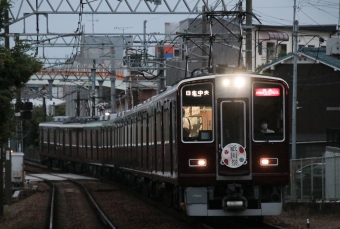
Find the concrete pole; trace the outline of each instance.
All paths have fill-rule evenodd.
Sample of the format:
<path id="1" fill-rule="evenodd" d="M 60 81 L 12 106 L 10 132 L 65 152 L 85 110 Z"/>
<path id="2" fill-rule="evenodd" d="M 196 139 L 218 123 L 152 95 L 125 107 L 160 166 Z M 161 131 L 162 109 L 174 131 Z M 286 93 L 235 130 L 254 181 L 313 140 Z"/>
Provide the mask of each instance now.
<path id="1" fill-rule="evenodd" d="M 103 99 L 103 82 L 105 81 L 101 80 L 98 80 L 99 87 L 98 90 L 98 96 L 102 101 Z"/>
<path id="2" fill-rule="evenodd" d="M 143 32 L 144 40 L 143 44 L 144 54 L 144 64 L 147 60 L 147 52 L 146 41 L 147 43 L 146 38 L 146 25 L 147 21 L 145 19 L 144 21 Z"/>
<path id="3" fill-rule="evenodd" d="M 205 43 L 207 42 L 207 40 L 204 36 L 202 39 L 202 58 L 203 56 L 202 65 L 202 69 L 206 67 L 207 67 L 209 71 L 210 66 L 208 65 L 211 63 L 208 63 L 206 58 L 208 54 L 208 49 Z M 205 6 L 202 6 L 202 34 L 205 34 L 207 31 L 207 22 L 206 13 L 205 15 L 206 10 L 207 10 Z"/>
<path id="4" fill-rule="evenodd" d="M 247 70 L 252 72 L 252 27 L 252 0 L 247 0 L 246 3 L 246 13 L 247 11 L 246 18 L 246 27 L 247 25 L 246 34 L 246 64 Z"/>
<path id="5" fill-rule="evenodd" d="M 291 135 L 292 149 L 292 154 L 291 159 L 296 159 L 296 119 L 297 99 L 297 57 L 298 37 L 298 22 L 295 18 L 296 10 L 296 0 L 294 0 L 294 4 L 293 35 L 293 86 L 292 91 L 293 89 L 292 100 L 292 131 Z M 294 176 L 293 175 L 293 179 L 291 182 L 291 198 L 292 200 L 296 200 L 296 185 Z"/>
<path id="6" fill-rule="evenodd" d="M 93 68 L 91 68 L 91 75 L 92 79 L 91 77 L 92 85 L 91 94 L 90 94 L 92 105 L 92 117 L 96 116 L 95 115 L 95 87 L 96 75 L 95 60 L 93 60 Z"/>
<path id="7" fill-rule="evenodd" d="M 4 194 L 4 189 L 2 188 L 4 183 L 3 178 L 3 163 L 5 158 L 3 157 L 5 156 L 3 151 L 4 151 L 2 144 L 0 147 L 0 188 L 1 186 L 0 191 L 0 219 L 3 216 L 4 212 L 4 205 L 3 207 L 4 198 L 3 200 Z"/>
<path id="8" fill-rule="evenodd" d="M 10 205 L 11 203 L 12 188 L 11 175 L 12 172 L 11 167 L 11 153 L 10 148 L 7 148 L 6 151 L 6 156 L 5 161 L 6 159 L 5 166 L 5 173 L 6 171 L 5 180 L 5 201 L 6 205 Z"/>
<path id="9" fill-rule="evenodd" d="M 43 114 L 43 121 L 46 122 L 47 121 L 46 117 L 47 119 L 46 108 L 46 102 L 45 93 L 43 96 L 43 102 L 42 106 L 43 112 L 42 110 Z"/>
<path id="10" fill-rule="evenodd" d="M 94 61 L 93 68 L 91 68 L 91 75 L 92 89 L 91 87 L 92 93 L 95 93 L 95 87 L 96 75 L 95 60 Z"/>
<path id="11" fill-rule="evenodd" d="M 159 71 L 158 81 L 158 85 L 157 90 L 158 88 L 158 94 L 161 93 L 159 92 L 165 88 L 164 81 L 164 69 L 163 71 L 164 65 L 164 43 L 162 42 L 159 47 L 158 49 L 159 53 L 158 59 L 161 64 L 159 64 L 159 68 L 161 68 L 160 73 Z"/>
<path id="12" fill-rule="evenodd" d="M 296 12 L 296 0 L 294 0 L 294 15 L 293 24 L 294 22 L 293 29 L 293 51 L 294 55 L 293 66 L 293 85 L 292 106 L 292 159 L 296 159 L 296 119 L 297 99 L 297 58 L 298 38 L 298 22 L 295 18 Z"/>
<path id="13" fill-rule="evenodd" d="M 49 86 L 49 98 L 51 102 L 52 100 L 52 95 L 53 81 L 54 80 L 50 79 L 48 80 Z"/>
<path id="14" fill-rule="evenodd" d="M 91 95 L 92 105 L 92 119 L 95 115 L 95 95 L 93 94 Z"/>
<path id="15" fill-rule="evenodd" d="M 111 73 L 110 71 L 111 77 L 111 113 L 116 113 L 116 102 L 115 104 L 116 99 L 116 95 L 115 84 L 116 79 L 115 62 L 115 52 L 114 47 L 111 47 L 111 55 L 112 53 L 111 60 Z"/>
<path id="16" fill-rule="evenodd" d="M 11 147 L 10 145 L 10 141 L 9 139 L 8 146 L 8 147 L 5 152 L 5 159 L 4 157 L 5 163 L 5 173 L 6 171 L 5 178 L 5 201 L 8 206 L 11 202 L 11 187 L 12 189 L 11 180 L 11 154 L 9 148 Z M 5 39 L 5 48 L 9 49 L 10 47 L 10 45 L 9 36 L 5 36 L 4 41 Z M 7 23 L 8 23 L 9 19 L 9 14 L 8 10 L 5 11 L 4 20 L 5 18 L 4 22 Z M 5 34 L 9 34 L 9 27 L 10 26 L 6 25 L 4 31 L 5 29 Z M 1 175 L 2 177 L 3 170 L 1 170 Z M 2 189 L 3 187 L 2 185 L 0 188 Z M 3 202 L 0 204 L 3 205 Z M 16 90 L 19 91 L 21 90 Z"/>

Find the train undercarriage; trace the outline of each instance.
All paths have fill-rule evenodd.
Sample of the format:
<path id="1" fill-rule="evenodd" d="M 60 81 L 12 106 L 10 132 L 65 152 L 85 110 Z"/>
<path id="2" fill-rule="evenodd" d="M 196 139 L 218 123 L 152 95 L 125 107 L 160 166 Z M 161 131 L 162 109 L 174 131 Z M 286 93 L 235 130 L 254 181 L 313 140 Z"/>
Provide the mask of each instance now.
<path id="1" fill-rule="evenodd" d="M 51 168 L 60 168 L 62 171 L 89 175 L 94 177 L 112 180 L 125 184 L 142 194 L 175 209 L 182 210 L 189 216 L 252 216 L 277 215 L 281 213 L 283 196 L 283 188 L 279 186 L 255 186 L 250 183 L 234 183 L 222 184 L 210 187 L 184 187 L 168 182 L 161 181 L 155 178 L 147 177 L 127 170 L 116 168 L 112 165 L 96 163 L 88 164 L 77 162 L 52 159 L 50 158 L 44 161 Z"/>

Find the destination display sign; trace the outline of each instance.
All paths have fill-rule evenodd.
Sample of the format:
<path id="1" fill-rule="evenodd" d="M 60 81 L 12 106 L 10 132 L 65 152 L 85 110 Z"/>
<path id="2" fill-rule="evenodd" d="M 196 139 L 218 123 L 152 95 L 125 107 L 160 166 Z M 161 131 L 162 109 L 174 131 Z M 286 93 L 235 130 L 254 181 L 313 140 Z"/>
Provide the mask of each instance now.
<path id="1" fill-rule="evenodd" d="M 280 88 L 256 88 L 255 91 L 255 96 L 280 96 Z"/>
<path id="2" fill-rule="evenodd" d="M 211 105 L 212 103 L 212 95 L 213 97 L 212 84 L 210 83 L 204 83 L 202 84 L 197 84 L 185 86 L 182 89 L 182 94 L 183 104 L 190 105 L 195 105 L 193 104 L 202 105 L 207 104 Z"/>

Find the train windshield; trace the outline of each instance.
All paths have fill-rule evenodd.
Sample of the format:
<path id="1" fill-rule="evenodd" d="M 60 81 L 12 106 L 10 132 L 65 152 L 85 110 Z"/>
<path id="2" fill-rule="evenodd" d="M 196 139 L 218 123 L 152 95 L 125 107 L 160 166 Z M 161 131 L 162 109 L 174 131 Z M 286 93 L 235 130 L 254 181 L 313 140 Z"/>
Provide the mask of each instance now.
<path id="1" fill-rule="evenodd" d="M 244 101 L 238 100 L 233 101 L 225 101 L 221 103 L 221 110 L 220 108 L 221 114 L 221 135 L 222 143 L 221 141 L 222 146 L 226 146 L 230 143 L 237 143 L 241 145 L 246 149 L 246 120 L 245 116 L 246 112 L 246 106 Z"/>
<path id="2" fill-rule="evenodd" d="M 253 83 L 253 91 L 252 89 L 253 97 L 253 141 L 283 141 L 285 134 L 285 122 L 284 124 L 285 116 L 285 103 L 284 99 L 285 93 L 284 89 L 281 84 L 274 83 L 258 82 Z"/>
<path id="3" fill-rule="evenodd" d="M 194 142 L 201 141 L 213 141 L 213 117 L 212 110 L 213 98 L 212 83 L 201 83 L 199 84 L 194 84 L 188 85 L 183 87 L 181 91 L 182 103 L 182 140 L 187 142 L 194 141 Z"/>

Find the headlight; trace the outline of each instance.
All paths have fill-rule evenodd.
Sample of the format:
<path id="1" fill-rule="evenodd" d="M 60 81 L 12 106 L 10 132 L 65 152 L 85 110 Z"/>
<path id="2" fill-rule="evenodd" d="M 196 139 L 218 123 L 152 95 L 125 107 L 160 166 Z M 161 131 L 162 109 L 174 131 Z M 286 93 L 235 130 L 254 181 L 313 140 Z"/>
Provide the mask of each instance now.
<path id="1" fill-rule="evenodd" d="M 238 77 L 234 79 L 234 86 L 237 87 L 243 87 L 245 84 L 245 79 L 241 77 Z"/>
<path id="2" fill-rule="evenodd" d="M 208 164 L 207 163 L 206 159 L 189 159 L 189 166 L 192 167 L 204 167 Z"/>
<path id="3" fill-rule="evenodd" d="M 238 76 L 240 77 L 230 78 L 226 78 L 222 80 L 222 83 L 224 87 L 235 87 L 240 88 L 244 86 L 246 82 L 246 80 L 242 77 Z"/>
<path id="4" fill-rule="evenodd" d="M 276 158 L 261 158 L 260 161 L 260 165 L 263 166 L 277 166 L 278 164 L 278 159 Z"/>
<path id="5" fill-rule="evenodd" d="M 223 82 L 223 86 L 230 86 L 230 80 L 228 79 L 224 79 Z"/>

